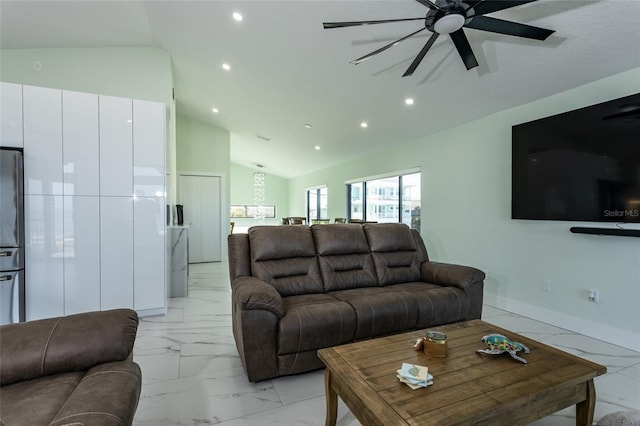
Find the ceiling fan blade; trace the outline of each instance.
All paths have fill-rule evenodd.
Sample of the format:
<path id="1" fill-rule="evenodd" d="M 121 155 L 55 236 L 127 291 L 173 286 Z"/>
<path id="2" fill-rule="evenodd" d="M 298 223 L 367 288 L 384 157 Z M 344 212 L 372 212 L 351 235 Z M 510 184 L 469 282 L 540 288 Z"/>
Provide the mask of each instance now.
<path id="1" fill-rule="evenodd" d="M 424 20 L 424 17 L 417 18 L 409 18 L 395 19 L 383 20 L 361 21 L 333 22 L 327 22 L 323 23 L 324 30 L 325 29 L 340 28 L 354 26 L 389 23 L 406 21 L 419 20 Z"/>
<path id="2" fill-rule="evenodd" d="M 465 2 L 471 6 L 475 11 L 475 16 L 487 14 L 498 11 L 510 8 L 535 1 L 537 0 L 470 0 Z"/>
<path id="3" fill-rule="evenodd" d="M 450 36 L 455 46 L 467 69 L 468 70 L 478 66 L 478 63 L 472 50 L 465 34 L 462 29 L 460 29 L 450 34 Z"/>
<path id="4" fill-rule="evenodd" d="M 415 0 L 427 7 L 431 9 L 442 11 L 445 11 L 441 7 L 437 5 L 434 1 L 430 0 Z"/>
<path id="5" fill-rule="evenodd" d="M 410 76 L 412 75 L 427 53 L 438 37 L 440 35 L 437 33 L 433 33 L 422 49 L 419 53 L 406 71 L 403 75 L 403 77 Z"/>
<path id="6" fill-rule="evenodd" d="M 391 43 L 384 46 L 366 55 L 352 61 L 350 63 L 356 65 L 385 50 L 396 45 L 397 44 L 426 29 L 426 26 L 420 29 Z"/>
<path id="7" fill-rule="evenodd" d="M 550 36 L 555 31 L 546 29 L 523 24 L 484 16 L 477 16 L 465 25 L 466 27 L 474 29 L 520 37 L 539 40 L 544 40 Z"/>

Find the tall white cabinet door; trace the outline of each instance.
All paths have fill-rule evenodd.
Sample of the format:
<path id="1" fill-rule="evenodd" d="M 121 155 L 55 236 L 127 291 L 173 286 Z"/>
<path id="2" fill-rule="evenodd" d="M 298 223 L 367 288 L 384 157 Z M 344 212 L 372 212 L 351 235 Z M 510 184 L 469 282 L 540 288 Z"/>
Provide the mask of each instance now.
<path id="1" fill-rule="evenodd" d="M 62 91 L 62 105 L 63 163 L 64 195 L 99 195 L 99 164 L 98 95 L 67 91 Z"/>
<path id="2" fill-rule="evenodd" d="M 17 84 L 0 82 L 0 146 L 15 147 L 23 147 L 22 86 Z"/>
<path id="3" fill-rule="evenodd" d="M 134 197 L 134 252 L 133 256 L 134 262 L 134 309 L 139 310 L 164 308 L 166 299 L 165 282 L 165 224 L 164 220 L 165 203 L 164 198 L 142 197 Z"/>
<path id="4" fill-rule="evenodd" d="M 106 96 L 99 96 L 100 138 L 100 194 L 104 196 L 133 196 L 133 147 L 132 100 L 128 99 Z"/>
<path id="5" fill-rule="evenodd" d="M 47 195 L 25 195 L 25 235 L 26 287 L 26 317 L 27 321 L 51 317 L 60 316 L 64 314 L 63 233 L 63 197 Z"/>
<path id="6" fill-rule="evenodd" d="M 65 315 L 98 310 L 100 309 L 100 244 L 99 221 L 99 198 L 95 196 L 64 196 L 64 244 L 64 308 Z"/>
<path id="7" fill-rule="evenodd" d="M 62 90 L 28 86 L 23 86 L 24 157 L 25 194 L 38 194 L 63 195 L 62 160 Z"/>
<path id="8" fill-rule="evenodd" d="M 133 308 L 134 287 L 133 278 L 133 240 L 134 236 L 133 229 L 133 197 L 101 197 L 100 214 L 100 245 L 101 256 L 100 260 L 101 288 L 101 310 L 121 308 Z"/>
<path id="9" fill-rule="evenodd" d="M 133 160 L 134 192 L 135 196 L 158 197 L 163 197 L 165 189 L 165 129 L 166 125 L 165 114 L 165 105 L 161 103 L 145 101 L 133 100 Z"/>

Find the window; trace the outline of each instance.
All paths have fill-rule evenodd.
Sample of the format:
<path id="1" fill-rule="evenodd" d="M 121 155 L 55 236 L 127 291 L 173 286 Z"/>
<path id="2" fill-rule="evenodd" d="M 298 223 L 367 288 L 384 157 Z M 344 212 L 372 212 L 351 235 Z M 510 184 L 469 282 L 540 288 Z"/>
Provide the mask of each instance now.
<path id="1" fill-rule="evenodd" d="M 421 175 L 419 172 L 355 182 L 347 184 L 349 219 L 356 219 L 386 223 L 404 223 L 415 229 L 420 229 L 421 193 L 420 187 Z"/>
<path id="2" fill-rule="evenodd" d="M 311 223 L 312 220 L 327 219 L 327 196 L 328 192 L 326 187 L 321 187 L 307 190 L 307 215 L 308 223 Z"/>

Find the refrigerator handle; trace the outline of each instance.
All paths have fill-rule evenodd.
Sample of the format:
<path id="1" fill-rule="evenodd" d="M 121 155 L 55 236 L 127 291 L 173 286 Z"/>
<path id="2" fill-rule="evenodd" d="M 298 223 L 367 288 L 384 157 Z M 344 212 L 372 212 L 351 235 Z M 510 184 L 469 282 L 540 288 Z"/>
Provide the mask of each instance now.
<path id="1" fill-rule="evenodd" d="M 11 279 L 11 276 L 10 275 L 0 276 L 0 281 L 7 281 Z"/>
<path id="2" fill-rule="evenodd" d="M 0 252 L 0 257 L 7 257 L 11 255 L 11 251 L 2 251 L 4 252 Z"/>

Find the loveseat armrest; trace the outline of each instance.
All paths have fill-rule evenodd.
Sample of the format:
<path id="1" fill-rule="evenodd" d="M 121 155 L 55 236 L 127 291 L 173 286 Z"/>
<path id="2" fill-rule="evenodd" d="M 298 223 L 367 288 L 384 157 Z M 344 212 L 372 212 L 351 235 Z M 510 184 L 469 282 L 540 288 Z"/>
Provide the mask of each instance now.
<path id="1" fill-rule="evenodd" d="M 48 375 L 87 370 L 93 366 L 107 362 L 128 360 L 131 356 L 138 326 L 138 317 L 135 311 L 128 309 L 118 309 L 106 311 L 91 312 L 6 325 L 0 327 L 0 381 L 1 386 Z"/>
<path id="2" fill-rule="evenodd" d="M 485 277 L 484 272 L 475 268 L 467 266 L 429 261 L 428 261 L 421 264 L 421 277 L 423 281 L 441 285 L 454 286 L 466 291 L 473 283 L 482 283 Z"/>
<path id="3" fill-rule="evenodd" d="M 49 426 L 61 426 L 82 425 L 105 426 L 132 425 L 141 390 L 141 371 L 139 365 L 131 361 L 118 361 L 98 365 L 90 369 L 49 424 Z"/>
<path id="4" fill-rule="evenodd" d="M 266 310 L 275 314 L 277 318 L 281 318 L 286 312 L 282 301 L 282 297 L 274 287 L 263 281 L 255 277 L 241 276 L 232 281 L 233 299 L 234 303 L 243 310 Z"/>

